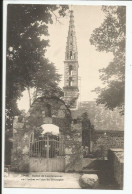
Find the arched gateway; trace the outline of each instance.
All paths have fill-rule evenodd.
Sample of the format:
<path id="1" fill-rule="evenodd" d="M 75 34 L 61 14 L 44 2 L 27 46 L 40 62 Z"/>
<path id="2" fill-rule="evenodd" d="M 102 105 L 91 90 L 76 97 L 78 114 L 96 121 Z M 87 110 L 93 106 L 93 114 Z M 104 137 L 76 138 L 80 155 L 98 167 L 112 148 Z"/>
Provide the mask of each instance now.
<path id="1" fill-rule="evenodd" d="M 81 169 L 82 145 L 81 133 L 82 129 L 81 126 L 81 122 L 74 123 L 71 116 L 71 111 L 67 107 L 63 101 L 57 98 L 49 98 L 41 97 L 36 99 L 29 110 L 27 115 L 20 119 L 21 118 L 15 117 L 13 125 L 13 147 L 12 152 L 11 167 L 13 171 L 15 170 L 23 172 L 26 171 L 57 172 L 66 171 L 64 172 L 71 171 L 77 171 Z"/>
<path id="2" fill-rule="evenodd" d="M 37 136 L 34 135 L 34 131 L 31 135 L 30 140 L 30 153 L 29 151 L 30 159 L 30 164 L 29 162 L 30 167 L 30 171 L 35 171 L 40 172 L 38 171 L 50 172 L 59 171 L 57 172 L 64 171 L 65 169 L 65 163 L 64 140 L 64 136 L 60 134 L 58 126 L 51 124 L 42 124 L 40 128 L 40 134 Z"/>

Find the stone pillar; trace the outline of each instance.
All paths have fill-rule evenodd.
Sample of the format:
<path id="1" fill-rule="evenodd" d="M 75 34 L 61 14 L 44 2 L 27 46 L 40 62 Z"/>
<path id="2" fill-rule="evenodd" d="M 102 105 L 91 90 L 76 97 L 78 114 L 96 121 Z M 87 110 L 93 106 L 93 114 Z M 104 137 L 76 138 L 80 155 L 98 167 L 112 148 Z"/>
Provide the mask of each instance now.
<path id="1" fill-rule="evenodd" d="M 78 172 L 82 170 L 82 160 L 83 156 L 82 147 L 82 126 L 81 122 L 80 122 L 76 124 L 72 124 L 71 129 L 71 133 L 66 135 L 65 138 L 65 172 Z"/>
<path id="2" fill-rule="evenodd" d="M 24 131 L 24 123 L 23 121 L 19 122 L 18 117 L 15 117 L 13 123 L 13 147 L 11 157 L 11 170 L 14 171 L 20 171 L 24 172 L 29 170 L 29 142 L 28 133 L 27 135 Z"/>

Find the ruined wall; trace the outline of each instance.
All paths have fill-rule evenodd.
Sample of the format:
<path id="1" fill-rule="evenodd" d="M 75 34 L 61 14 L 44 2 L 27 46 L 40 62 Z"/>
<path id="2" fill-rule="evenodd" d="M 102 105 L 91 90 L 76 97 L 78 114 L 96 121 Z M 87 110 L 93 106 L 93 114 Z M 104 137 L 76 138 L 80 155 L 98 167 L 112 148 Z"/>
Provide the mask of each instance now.
<path id="1" fill-rule="evenodd" d="M 108 151 L 111 148 L 123 148 L 124 146 L 124 132 L 122 131 L 105 131 L 101 130 L 103 131 L 94 131 L 92 135 L 92 139 L 91 146 L 92 152 L 96 158 L 97 157 L 102 158 L 107 157 Z"/>

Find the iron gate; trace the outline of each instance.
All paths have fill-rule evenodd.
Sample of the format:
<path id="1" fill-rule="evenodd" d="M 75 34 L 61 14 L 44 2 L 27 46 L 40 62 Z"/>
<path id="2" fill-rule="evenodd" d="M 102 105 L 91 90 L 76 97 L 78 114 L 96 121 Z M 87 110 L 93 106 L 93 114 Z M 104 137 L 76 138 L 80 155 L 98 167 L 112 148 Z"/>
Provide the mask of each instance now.
<path id="1" fill-rule="evenodd" d="M 41 172 L 39 171 L 47 172 L 64 171 L 65 164 L 64 157 L 64 140 L 63 136 L 57 136 L 49 134 L 47 134 L 37 140 L 34 140 L 30 142 L 30 171 L 36 171 Z"/>

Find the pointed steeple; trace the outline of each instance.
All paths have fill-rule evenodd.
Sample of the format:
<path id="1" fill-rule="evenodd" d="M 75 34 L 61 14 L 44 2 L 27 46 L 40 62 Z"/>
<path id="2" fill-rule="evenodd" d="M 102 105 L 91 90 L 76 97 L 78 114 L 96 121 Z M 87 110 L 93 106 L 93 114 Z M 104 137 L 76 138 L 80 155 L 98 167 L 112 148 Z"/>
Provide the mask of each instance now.
<path id="1" fill-rule="evenodd" d="M 73 10 L 70 11 L 70 16 L 69 27 L 67 41 L 66 47 L 66 51 L 65 60 L 70 60 L 72 59 L 77 60 L 78 58 L 77 53 L 78 55 L 77 50 L 76 35 L 75 30 L 74 19 Z"/>
<path id="2" fill-rule="evenodd" d="M 65 59 L 64 64 L 64 89 L 63 87 L 64 93 L 64 100 L 68 105 L 72 103 L 72 109 L 76 109 L 78 104 L 77 102 L 79 94 L 78 85 L 78 53 L 77 48 L 76 35 L 75 30 L 74 19 L 73 10 L 70 11 L 70 16 L 69 27 L 67 40 L 66 45 Z"/>

